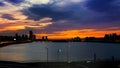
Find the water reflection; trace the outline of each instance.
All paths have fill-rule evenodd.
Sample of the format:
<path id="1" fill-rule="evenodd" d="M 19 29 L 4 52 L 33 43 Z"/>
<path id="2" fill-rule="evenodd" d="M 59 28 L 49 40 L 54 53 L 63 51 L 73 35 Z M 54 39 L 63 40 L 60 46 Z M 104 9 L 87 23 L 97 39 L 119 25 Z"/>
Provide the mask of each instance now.
<path id="1" fill-rule="evenodd" d="M 25 55 L 21 54 L 13 53 L 0 53 L 0 59 L 6 61 L 13 61 L 20 62 L 24 62 L 26 59 Z"/>
<path id="2" fill-rule="evenodd" d="M 96 58 L 99 59 L 112 58 L 110 57 L 115 56 L 116 59 L 120 59 L 120 54 L 118 52 L 120 51 L 120 47 L 119 44 L 112 44 L 96 43 L 89 43 L 77 42 L 71 43 L 73 42 L 69 43 L 60 43 L 44 42 L 32 42 L 34 43 L 21 44 L 17 44 L 13 45 L 0 48 L 0 60 L 10 61 L 23 62 L 44 62 L 48 61 L 46 62 L 62 61 L 72 61 L 89 60 L 93 60 L 94 58 L 93 56 L 95 52 L 97 56 Z"/>

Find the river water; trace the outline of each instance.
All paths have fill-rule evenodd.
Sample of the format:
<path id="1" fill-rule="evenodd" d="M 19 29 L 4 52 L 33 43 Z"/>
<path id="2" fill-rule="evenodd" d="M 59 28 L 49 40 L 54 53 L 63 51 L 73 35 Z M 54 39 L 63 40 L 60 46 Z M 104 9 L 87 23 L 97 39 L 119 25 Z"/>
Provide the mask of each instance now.
<path id="1" fill-rule="evenodd" d="M 23 62 L 48 62 L 46 61 L 50 62 L 71 61 L 77 61 L 88 60 L 86 61 L 90 60 L 94 60 L 93 59 L 94 54 L 96 54 L 96 58 L 100 60 L 101 58 L 101 60 L 106 59 L 111 59 L 113 55 L 114 56 L 116 60 L 120 59 L 120 44 L 104 43 L 98 43 L 82 42 L 32 42 L 32 43 L 16 44 L 0 48 L 0 60 L 2 61 L 6 61 Z"/>

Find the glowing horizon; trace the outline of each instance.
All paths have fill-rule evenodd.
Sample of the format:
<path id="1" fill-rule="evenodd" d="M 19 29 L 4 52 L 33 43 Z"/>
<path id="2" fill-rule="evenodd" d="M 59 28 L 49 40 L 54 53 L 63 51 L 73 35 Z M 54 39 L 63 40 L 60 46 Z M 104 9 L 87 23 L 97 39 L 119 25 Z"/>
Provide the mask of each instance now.
<path id="1" fill-rule="evenodd" d="M 86 29 L 84 30 L 72 30 L 68 31 L 70 30 L 66 31 L 56 32 L 52 34 L 44 34 L 46 33 L 39 34 L 35 34 L 37 37 L 37 39 L 41 39 L 42 36 L 48 36 L 49 39 L 70 39 L 76 37 L 84 38 L 89 37 L 95 37 L 99 38 L 104 37 L 105 34 L 110 34 L 115 33 L 119 35 L 120 35 L 120 30 L 104 31 L 95 31 L 92 29 Z M 83 32 L 84 32 L 84 33 L 83 34 Z"/>

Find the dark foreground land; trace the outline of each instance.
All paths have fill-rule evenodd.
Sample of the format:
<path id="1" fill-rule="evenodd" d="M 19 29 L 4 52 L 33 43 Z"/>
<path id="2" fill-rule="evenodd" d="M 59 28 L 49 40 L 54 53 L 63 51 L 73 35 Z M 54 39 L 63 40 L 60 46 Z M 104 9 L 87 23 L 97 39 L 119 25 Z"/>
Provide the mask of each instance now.
<path id="1" fill-rule="evenodd" d="M 120 62 L 118 61 L 113 62 L 109 61 L 105 61 L 95 62 L 85 63 L 87 62 L 73 62 L 69 63 L 65 62 L 43 62 L 29 63 L 20 63 L 12 62 L 0 61 L 0 68 L 120 68 Z"/>

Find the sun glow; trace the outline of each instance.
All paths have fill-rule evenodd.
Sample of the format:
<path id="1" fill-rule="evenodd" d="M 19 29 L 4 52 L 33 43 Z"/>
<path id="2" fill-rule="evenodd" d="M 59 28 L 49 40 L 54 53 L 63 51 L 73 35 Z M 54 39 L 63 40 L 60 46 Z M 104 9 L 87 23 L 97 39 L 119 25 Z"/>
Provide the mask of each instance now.
<path id="1" fill-rule="evenodd" d="M 37 39 L 40 39 L 42 35 L 43 36 L 48 36 L 50 40 L 51 39 L 69 39 L 77 36 L 82 38 L 89 37 L 104 37 L 105 34 L 113 33 L 117 33 L 120 34 L 120 30 L 113 30 L 109 31 L 105 30 L 107 31 L 103 30 L 105 31 L 100 31 L 93 29 L 85 29 L 81 30 L 72 30 L 62 31 L 58 31 L 51 34 L 35 34 L 37 35 Z"/>

